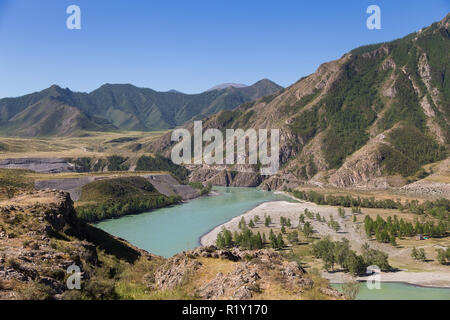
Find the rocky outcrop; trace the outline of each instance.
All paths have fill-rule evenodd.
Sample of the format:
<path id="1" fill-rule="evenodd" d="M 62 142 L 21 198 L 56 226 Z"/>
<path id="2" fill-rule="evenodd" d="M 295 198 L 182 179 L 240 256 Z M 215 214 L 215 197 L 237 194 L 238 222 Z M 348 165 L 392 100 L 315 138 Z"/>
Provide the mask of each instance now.
<path id="1" fill-rule="evenodd" d="M 25 193 L 6 202 L 0 202 L 0 246 L 1 250 L 0 265 L 0 299 L 35 298 L 22 295 L 21 290 L 31 286 L 37 286 L 42 285 L 49 298 L 61 298 L 61 294 L 68 290 L 65 280 L 69 266 L 74 265 L 80 268 L 82 279 L 89 279 L 91 275 L 101 264 L 98 257 L 97 248 L 106 253 L 114 255 L 119 259 L 132 263 L 142 256 L 152 259 L 152 255 L 79 220 L 73 207 L 73 203 L 68 194 L 54 190 L 42 190 Z"/>
<path id="2" fill-rule="evenodd" d="M 266 249 L 251 251 L 242 250 L 235 248 L 227 250 L 218 249 L 213 246 L 198 248 L 192 251 L 181 253 L 171 258 L 159 268 L 155 275 L 155 284 L 158 289 L 170 290 L 186 284 L 194 285 L 198 296 L 202 299 L 233 299 L 244 300 L 254 298 L 275 286 L 279 286 L 293 295 L 300 295 L 314 286 L 314 282 L 296 262 L 289 262 L 276 252 Z M 207 269 L 208 273 L 215 271 L 210 269 L 220 261 L 227 266 L 226 271 L 219 271 L 212 278 L 202 279 L 202 275 Z M 342 295 L 332 288 L 327 288 L 329 297 L 333 299 L 342 298 Z"/>
<path id="3" fill-rule="evenodd" d="M 264 178 L 256 172 L 250 169 L 243 169 L 244 171 L 237 171 L 242 169 L 238 167 L 235 171 L 234 168 L 226 168 L 222 166 L 206 166 L 206 165 L 200 168 L 195 168 L 190 175 L 189 180 L 193 182 L 200 182 L 205 185 L 210 184 L 217 186 L 246 187 L 255 187 L 260 185 Z"/>

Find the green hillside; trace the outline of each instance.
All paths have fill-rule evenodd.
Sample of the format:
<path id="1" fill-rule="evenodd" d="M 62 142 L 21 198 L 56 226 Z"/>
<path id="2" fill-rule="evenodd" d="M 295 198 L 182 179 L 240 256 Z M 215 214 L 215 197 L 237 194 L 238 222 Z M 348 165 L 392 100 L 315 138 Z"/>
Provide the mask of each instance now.
<path id="1" fill-rule="evenodd" d="M 55 85 L 42 91 L 16 98 L 6 98 L 0 100 L 0 133 L 4 134 L 24 136 L 67 135 L 73 134 L 80 130 L 107 131 L 116 129 L 129 130 L 149 131 L 173 128 L 183 124 L 190 119 L 201 119 L 218 111 L 233 109 L 243 103 L 277 92 L 281 87 L 269 80 L 264 79 L 251 86 L 239 88 L 228 87 L 223 89 L 207 91 L 199 94 L 186 94 L 178 92 L 160 92 L 145 88 L 139 88 L 129 84 L 106 84 L 90 93 L 73 92 L 68 89 L 63 89 Z"/>
<path id="2" fill-rule="evenodd" d="M 80 204 L 77 208 L 77 215 L 84 220 L 89 222 L 122 216 L 128 214 L 134 214 L 169 205 L 180 202 L 182 197 L 174 196 L 168 197 L 159 193 L 147 179 L 135 176 L 137 177 L 125 177 L 95 181 L 82 187 L 81 194 Z"/>
<path id="3" fill-rule="evenodd" d="M 382 175 L 400 175 L 404 177 L 414 175 L 423 165 L 447 158 L 449 154 L 450 132 L 450 14 L 443 20 L 406 37 L 389 42 L 361 47 L 351 51 L 338 60 L 322 64 L 315 73 L 301 79 L 294 84 L 277 93 L 243 105 L 233 110 L 222 111 L 206 120 L 205 127 L 234 128 L 279 128 L 283 138 L 280 143 L 280 158 L 282 170 L 277 179 L 295 176 L 295 181 L 311 179 L 317 173 L 327 171 L 322 181 L 344 186 L 365 183 Z M 148 150 L 168 154 L 171 145 L 168 134 L 157 143 L 149 144 Z"/>

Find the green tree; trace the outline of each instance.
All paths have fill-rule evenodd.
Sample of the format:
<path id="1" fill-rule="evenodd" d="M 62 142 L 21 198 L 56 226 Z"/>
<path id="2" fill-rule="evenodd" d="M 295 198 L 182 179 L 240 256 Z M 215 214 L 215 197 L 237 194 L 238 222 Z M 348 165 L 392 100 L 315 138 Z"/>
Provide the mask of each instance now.
<path id="1" fill-rule="evenodd" d="M 241 229 L 242 230 L 246 228 L 247 225 L 244 217 L 242 217 L 240 221 L 238 226 L 240 230 Z"/>
<path id="2" fill-rule="evenodd" d="M 306 222 L 305 221 L 305 216 L 302 212 L 302 214 L 300 214 L 299 218 L 299 222 L 302 223 Z"/>
<path id="3" fill-rule="evenodd" d="M 277 248 L 280 249 L 284 247 L 285 247 L 285 245 L 282 234 L 280 232 L 277 237 Z"/>
<path id="4" fill-rule="evenodd" d="M 303 234 L 304 232 L 305 237 L 309 238 L 309 237 L 313 232 L 314 231 L 312 226 L 309 222 L 305 222 L 303 229 Z"/>

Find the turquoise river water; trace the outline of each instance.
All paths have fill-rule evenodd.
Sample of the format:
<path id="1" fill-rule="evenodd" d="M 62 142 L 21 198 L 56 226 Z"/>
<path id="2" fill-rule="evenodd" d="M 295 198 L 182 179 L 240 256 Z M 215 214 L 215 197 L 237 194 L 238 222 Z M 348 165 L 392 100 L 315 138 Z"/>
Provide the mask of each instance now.
<path id="1" fill-rule="evenodd" d="M 360 290 L 356 298 L 358 300 L 450 300 L 450 289 L 444 288 L 436 288 L 420 287 L 402 283 L 387 282 L 387 283 L 380 283 L 380 289 L 375 289 L 369 290 L 365 282 L 360 284 Z M 332 284 L 333 287 L 340 290 L 341 286 L 340 284 Z"/>
<path id="2" fill-rule="evenodd" d="M 267 201 L 281 200 L 292 201 L 289 197 L 279 194 L 254 188 L 238 188 L 216 187 L 214 189 L 219 195 L 198 198 L 179 205 L 154 210 L 150 212 L 125 216 L 118 219 L 110 219 L 97 223 L 96 226 L 114 235 L 125 239 L 138 247 L 158 255 L 169 257 L 179 252 L 192 249 L 198 246 L 200 237 L 215 227 Z"/>
<path id="3" fill-rule="evenodd" d="M 96 224 L 96 226 L 114 235 L 122 238 L 141 248 L 158 255 L 169 257 L 179 252 L 192 249 L 198 246 L 200 237 L 218 225 L 222 224 L 236 216 L 240 215 L 264 202 L 280 200 L 293 201 L 287 196 L 253 188 L 234 188 L 216 187 L 212 189 L 220 195 L 198 198 L 182 204 L 135 215 L 130 215 L 115 219 L 106 220 Z M 381 290 L 369 290 L 363 282 L 357 299 L 446 299 L 450 299 L 450 289 L 426 288 L 399 283 L 381 283 Z M 339 289 L 340 285 L 332 285 Z"/>

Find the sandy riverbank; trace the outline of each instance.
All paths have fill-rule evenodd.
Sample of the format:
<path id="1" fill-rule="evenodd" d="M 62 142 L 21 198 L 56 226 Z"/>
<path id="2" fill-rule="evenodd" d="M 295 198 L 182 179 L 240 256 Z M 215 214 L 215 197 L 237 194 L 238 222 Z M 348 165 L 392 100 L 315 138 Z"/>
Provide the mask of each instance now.
<path id="1" fill-rule="evenodd" d="M 260 217 L 261 223 L 263 223 L 265 215 L 270 215 L 274 227 L 279 227 L 279 221 L 281 216 L 292 219 L 293 227 L 297 225 L 299 216 L 306 209 L 318 212 L 328 218 L 331 214 L 335 219 L 337 215 L 336 208 L 329 206 L 320 206 L 313 203 L 305 202 L 296 202 L 296 203 L 285 201 L 273 201 L 264 203 L 245 213 L 232 219 L 225 223 L 216 227 L 208 233 L 201 237 L 200 242 L 203 245 L 214 245 L 218 234 L 222 229 L 224 227 L 233 232 L 239 230 L 238 224 L 242 217 L 245 217 L 247 222 L 252 219 L 257 215 Z M 314 226 L 314 221 L 312 221 L 312 222 Z"/>
<path id="2" fill-rule="evenodd" d="M 320 213 L 321 216 L 325 216 L 328 222 L 330 216 L 337 220 L 342 227 L 342 231 L 338 232 L 333 231 L 324 223 L 313 220 L 306 219 L 311 222 L 316 233 L 321 236 L 329 236 L 336 240 L 344 238 L 349 239 L 355 250 L 368 240 L 366 238 L 350 219 L 350 210 L 346 209 L 346 216 L 344 219 L 338 216 L 336 207 L 326 206 L 320 206 L 313 203 L 301 201 L 297 202 L 277 201 L 273 201 L 264 203 L 255 208 L 220 225 L 201 237 L 200 242 L 203 245 L 214 245 L 218 234 L 224 227 L 233 232 L 239 230 L 239 222 L 243 216 L 247 222 L 252 219 L 257 215 L 261 218 L 259 224 L 264 223 L 264 216 L 270 216 L 272 221 L 272 227 L 276 228 L 280 227 L 279 223 L 280 217 L 290 218 L 294 227 L 298 226 L 298 217 L 306 209 L 311 211 Z M 443 287 L 450 288 L 450 267 L 448 273 L 444 267 L 440 270 L 435 270 L 428 272 L 416 272 L 402 271 L 387 273 L 381 273 L 381 282 L 401 282 L 415 285 L 433 287 Z M 370 246 L 393 255 L 404 254 L 410 254 L 404 252 L 405 249 L 400 250 L 395 248 L 388 244 L 383 244 L 373 241 L 371 241 Z M 323 276 L 328 279 L 333 283 L 342 283 L 349 280 L 350 276 L 344 272 L 328 273 L 324 272 Z M 367 280 L 367 277 L 359 277 L 358 280 L 363 281 Z"/>

